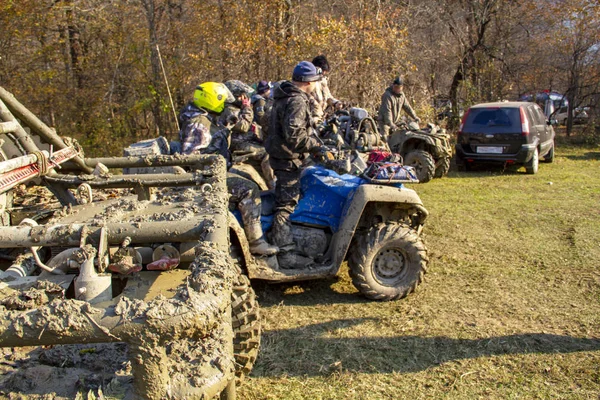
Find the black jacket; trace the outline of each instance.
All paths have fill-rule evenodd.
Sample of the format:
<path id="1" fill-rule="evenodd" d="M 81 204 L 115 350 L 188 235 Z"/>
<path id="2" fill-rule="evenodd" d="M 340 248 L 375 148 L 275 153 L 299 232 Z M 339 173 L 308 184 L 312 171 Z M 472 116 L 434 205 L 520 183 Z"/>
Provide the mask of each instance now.
<path id="1" fill-rule="evenodd" d="M 312 133 L 311 122 L 311 111 L 309 101 L 309 95 L 299 89 L 289 81 L 285 81 L 274 91 L 274 102 L 269 125 L 269 134 L 265 144 L 266 149 L 273 161 L 282 160 L 291 161 L 298 167 L 305 153 L 309 153 L 320 147 L 321 144 Z"/>

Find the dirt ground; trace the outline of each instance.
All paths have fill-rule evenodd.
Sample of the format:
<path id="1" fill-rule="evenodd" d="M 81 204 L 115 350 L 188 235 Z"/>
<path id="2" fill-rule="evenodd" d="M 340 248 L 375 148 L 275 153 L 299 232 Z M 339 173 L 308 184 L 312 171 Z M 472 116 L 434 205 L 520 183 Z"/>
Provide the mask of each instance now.
<path id="1" fill-rule="evenodd" d="M 121 342 L 113 344 L 77 345 L 64 345 L 37 347 L 9 348 L 1 348 L 0 375 L 0 396 L 9 399 L 73 399 L 78 397 L 82 399 L 96 399 L 109 398 L 132 399 L 132 384 L 131 367 L 127 354 L 127 346 Z"/>

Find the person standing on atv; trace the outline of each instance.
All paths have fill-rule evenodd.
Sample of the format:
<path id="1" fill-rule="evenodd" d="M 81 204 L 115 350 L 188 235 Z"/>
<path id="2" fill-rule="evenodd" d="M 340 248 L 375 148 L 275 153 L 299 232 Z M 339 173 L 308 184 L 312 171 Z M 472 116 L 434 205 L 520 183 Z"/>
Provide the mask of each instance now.
<path id="1" fill-rule="evenodd" d="M 235 98 L 224 84 L 212 82 L 207 82 L 198 86 L 195 91 L 193 100 L 183 109 L 180 115 L 181 126 L 180 133 L 180 138 L 183 154 L 219 154 L 225 157 L 229 168 L 230 164 L 229 143 L 230 127 L 235 127 L 239 121 L 236 116 L 224 112 L 226 101 L 233 102 Z M 228 172 L 226 180 L 227 188 L 230 195 L 229 201 L 237 207 L 241 214 L 247 239 L 249 243 L 251 253 L 261 256 L 275 255 L 279 250 L 265 241 L 260 221 L 261 209 L 260 190 L 254 182 L 235 174 Z"/>
<path id="2" fill-rule="evenodd" d="M 256 164 L 260 164 L 261 171 L 269 189 L 274 189 L 275 183 L 274 174 L 269 162 L 267 153 L 264 147 L 262 134 L 253 122 L 254 120 L 254 113 L 250 99 L 253 89 L 244 83 L 238 80 L 230 80 L 224 83 L 236 99 L 232 102 L 227 102 L 223 112 L 225 120 L 233 116 L 238 117 L 238 122 L 232 127 L 231 152 L 255 153 L 250 159 Z"/>
<path id="3" fill-rule="evenodd" d="M 311 258 L 303 257 L 294 252 L 295 246 L 290 218 L 298 203 L 300 196 L 300 178 L 304 159 L 308 157 L 308 153 L 313 153 L 320 150 L 322 145 L 313 133 L 313 124 L 311 116 L 310 97 L 322 75 L 321 71 L 311 63 L 303 60 L 294 67 L 291 81 L 284 81 L 274 92 L 274 101 L 266 147 L 277 181 L 275 193 L 275 213 L 271 236 L 272 241 L 279 247 L 280 252 L 278 256 L 280 267 L 285 268 L 301 268 L 313 262 Z"/>
<path id="4" fill-rule="evenodd" d="M 323 122 L 325 111 L 328 106 L 332 106 L 339 109 L 343 104 L 342 102 L 334 98 L 331 93 L 328 85 L 328 81 L 327 77 L 330 71 L 330 66 L 325 55 L 318 55 L 312 61 L 314 66 L 322 70 L 322 79 L 318 81 L 315 89 L 311 94 L 315 101 L 313 115 L 317 123 Z"/>
<path id="5" fill-rule="evenodd" d="M 401 121 L 401 111 L 403 110 L 419 124 L 420 121 L 412 107 L 408 103 L 406 97 L 403 92 L 403 83 L 402 78 L 398 76 L 394 80 L 391 85 L 387 88 L 382 96 L 381 104 L 379 109 L 378 120 L 380 133 L 386 142 L 393 131 L 397 129 L 398 125 Z"/>

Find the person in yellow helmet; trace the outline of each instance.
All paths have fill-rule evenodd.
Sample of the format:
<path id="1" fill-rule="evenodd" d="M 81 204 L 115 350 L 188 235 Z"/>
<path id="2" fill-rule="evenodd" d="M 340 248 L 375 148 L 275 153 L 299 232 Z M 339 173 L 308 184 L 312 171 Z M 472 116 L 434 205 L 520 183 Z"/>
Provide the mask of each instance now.
<path id="1" fill-rule="evenodd" d="M 180 139 L 182 146 L 181 153 L 186 154 L 220 154 L 225 157 L 230 168 L 229 144 L 231 128 L 238 122 L 232 117 L 228 117 L 223 114 L 226 101 L 230 101 L 234 97 L 223 83 L 207 82 L 196 87 L 193 99 L 184 108 L 180 114 Z M 251 253 L 262 256 L 269 256 L 278 253 L 278 248 L 267 243 L 264 237 L 260 221 L 261 209 L 260 190 L 254 182 L 235 174 L 228 172 L 227 177 L 227 186 L 230 197 L 229 202 L 238 208 L 241 214 L 245 232 L 249 243 Z"/>

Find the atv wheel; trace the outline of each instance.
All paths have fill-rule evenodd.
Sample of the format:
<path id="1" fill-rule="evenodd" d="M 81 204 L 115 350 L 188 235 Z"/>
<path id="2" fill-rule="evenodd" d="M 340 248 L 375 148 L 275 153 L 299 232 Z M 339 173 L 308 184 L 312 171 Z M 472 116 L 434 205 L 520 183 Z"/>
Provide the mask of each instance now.
<path id="1" fill-rule="evenodd" d="M 539 151 L 536 147 L 532 156 L 531 160 L 526 163 L 525 165 L 525 169 L 527 174 L 535 174 L 538 172 L 539 164 Z"/>
<path id="2" fill-rule="evenodd" d="M 349 259 L 350 273 L 354 285 L 362 294 L 371 299 L 388 301 L 404 297 L 415 290 L 422 280 L 427 268 L 427 249 L 415 230 L 405 225 L 393 223 L 375 225 L 366 235 L 358 238 L 357 245 L 353 247 Z"/>
<path id="3" fill-rule="evenodd" d="M 250 373 L 256 360 L 259 351 L 261 332 L 261 323 L 259 311 L 259 306 L 253 289 L 247 276 L 240 274 L 238 280 L 233 287 L 232 300 L 232 323 L 234 335 L 234 355 L 236 364 L 235 369 L 237 381 L 240 382 Z"/>
<path id="4" fill-rule="evenodd" d="M 450 167 L 450 157 L 444 157 L 443 159 L 442 157 L 440 164 L 435 170 L 434 178 L 441 178 L 447 175 L 449 171 Z"/>
<path id="5" fill-rule="evenodd" d="M 405 155 L 404 159 L 405 165 L 413 166 L 415 170 L 420 183 L 425 183 L 429 181 L 433 178 L 435 171 L 435 163 L 432 156 L 428 152 L 421 150 L 414 150 Z"/>
<path id="6" fill-rule="evenodd" d="M 553 141 L 550 149 L 546 155 L 544 157 L 544 162 L 547 163 L 552 163 L 554 159 L 554 152 L 555 148 L 554 141 Z"/>

